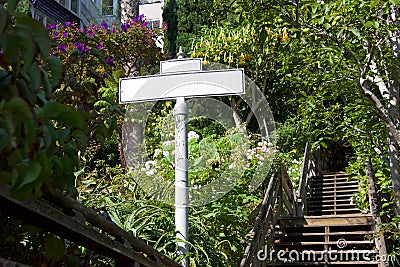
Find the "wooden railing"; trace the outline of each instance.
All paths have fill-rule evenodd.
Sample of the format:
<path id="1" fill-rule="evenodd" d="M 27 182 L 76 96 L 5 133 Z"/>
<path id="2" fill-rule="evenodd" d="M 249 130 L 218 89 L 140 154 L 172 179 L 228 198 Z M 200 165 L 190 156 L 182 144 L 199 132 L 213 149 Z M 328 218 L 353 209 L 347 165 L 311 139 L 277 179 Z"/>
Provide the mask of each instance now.
<path id="1" fill-rule="evenodd" d="M 152 247 L 142 240 L 135 237 L 92 209 L 85 206 L 61 192 L 55 191 L 47 191 L 43 198 L 30 198 L 24 201 L 13 198 L 8 185 L 0 187 L 0 211 L 20 219 L 30 224 L 40 227 L 45 226 L 45 230 L 83 246 L 100 254 L 115 260 L 115 266 L 139 266 L 159 267 L 164 266 L 179 267 L 181 265 Z M 65 210 L 71 211 L 68 214 L 63 211 Z M 100 228 L 102 232 L 95 230 Z"/>
<path id="2" fill-rule="evenodd" d="M 271 176 L 263 201 L 260 205 L 258 216 L 256 217 L 254 227 L 246 237 L 247 246 L 240 265 L 241 267 L 248 266 L 257 266 L 259 263 L 258 255 L 261 250 L 262 254 L 269 253 L 275 238 L 274 233 L 275 228 L 278 218 L 284 216 L 294 216 L 296 212 L 296 201 L 293 186 L 283 163 L 279 171 Z"/>
<path id="3" fill-rule="evenodd" d="M 307 143 L 305 147 L 305 149 L 302 166 L 301 171 L 301 177 L 299 183 L 299 188 L 297 192 L 297 216 L 304 216 L 306 213 L 307 209 L 306 204 L 307 193 L 309 184 L 311 177 L 315 176 L 316 174 L 316 163 L 312 156 L 311 149 L 308 143 Z"/>
<path id="4" fill-rule="evenodd" d="M 382 224 L 381 218 L 379 214 L 381 210 L 381 205 L 379 197 L 377 193 L 375 179 L 373 171 L 373 167 L 370 158 L 366 162 L 366 174 L 368 181 L 368 189 L 370 209 L 371 214 L 374 220 L 375 246 L 379 253 L 380 259 L 387 259 L 387 249 L 384 234 L 381 229 L 381 222 Z M 389 261 L 383 260 L 380 263 L 380 267 L 389 267 Z"/>

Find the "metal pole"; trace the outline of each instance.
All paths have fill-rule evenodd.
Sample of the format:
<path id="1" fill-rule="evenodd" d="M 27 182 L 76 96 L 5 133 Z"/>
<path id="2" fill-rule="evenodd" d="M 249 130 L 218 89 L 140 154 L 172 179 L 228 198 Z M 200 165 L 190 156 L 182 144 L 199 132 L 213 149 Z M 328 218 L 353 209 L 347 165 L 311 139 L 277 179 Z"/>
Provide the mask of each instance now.
<path id="1" fill-rule="evenodd" d="M 187 135 L 188 113 L 188 109 L 184 97 L 178 97 L 174 108 L 175 128 L 175 215 L 176 237 L 186 241 L 188 240 L 188 208 L 189 204 L 188 183 L 188 139 Z M 178 242 L 178 251 L 179 255 L 184 255 L 189 251 L 187 242 Z M 182 266 L 187 267 L 189 266 L 189 258 L 186 258 L 181 261 Z M 178 58 L 182 58 L 183 54 L 180 47 Z"/>

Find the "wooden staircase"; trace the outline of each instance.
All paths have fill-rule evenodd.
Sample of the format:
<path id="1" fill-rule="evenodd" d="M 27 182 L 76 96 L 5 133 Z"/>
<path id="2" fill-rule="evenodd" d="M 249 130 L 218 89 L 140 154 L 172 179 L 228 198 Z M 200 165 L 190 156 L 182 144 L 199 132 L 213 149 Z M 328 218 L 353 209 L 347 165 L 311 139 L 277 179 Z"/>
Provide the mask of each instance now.
<path id="1" fill-rule="evenodd" d="M 352 181 L 348 179 L 348 174 L 341 172 L 331 173 L 316 177 L 312 177 L 310 183 L 310 189 L 309 196 L 306 202 L 307 206 L 307 215 L 314 215 L 318 216 L 323 215 L 358 214 L 359 214 L 360 210 L 356 208 L 355 204 L 352 199 L 359 186 L 357 181 Z"/>
<path id="2" fill-rule="evenodd" d="M 356 208 L 351 199 L 358 188 L 357 181 L 348 181 L 348 177 L 344 172 L 326 174 L 318 177 L 311 177 L 309 194 L 306 201 L 307 207 L 305 216 L 299 217 L 284 217 L 280 218 L 275 230 L 275 262 L 266 264 L 265 266 L 302 266 L 306 265 L 321 266 L 333 265 L 338 266 L 378 266 L 378 262 L 374 260 L 379 253 L 374 247 L 374 227 L 372 215 L 363 214 Z"/>
<path id="3" fill-rule="evenodd" d="M 277 266 L 353 266 L 385 267 L 389 266 L 389 262 L 377 261 L 381 257 L 387 256 L 384 237 L 379 231 L 379 219 L 376 210 L 371 209 L 370 214 L 365 214 L 356 208 L 353 198 L 354 194 L 358 189 L 358 182 L 350 180 L 345 172 L 339 172 L 320 174 L 324 168 L 312 157 L 310 148 L 306 145 L 302 169 L 302 175 L 298 190 L 290 192 L 293 187 L 284 166 L 271 179 L 263 201 L 260 205 L 260 209 L 253 228 L 243 241 L 248 243 L 240 267 Z M 373 178 L 369 187 L 370 207 L 372 201 L 376 201 Z M 373 177 L 372 171 L 367 168 L 367 176 Z"/>

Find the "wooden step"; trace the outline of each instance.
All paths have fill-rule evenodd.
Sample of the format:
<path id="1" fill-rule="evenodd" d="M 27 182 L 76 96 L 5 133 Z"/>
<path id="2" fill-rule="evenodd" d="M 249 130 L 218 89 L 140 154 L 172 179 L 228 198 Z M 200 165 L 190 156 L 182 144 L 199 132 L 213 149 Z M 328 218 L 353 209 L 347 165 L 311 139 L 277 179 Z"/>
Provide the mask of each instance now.
<path id="1" fill-rule="evenodd" d="M 329 203 L 333 202 L 332 203 L 336 201 L 337 203 L 341 202 L 339 203 L 345 203 L 350 202 L 350 199 L 342 198 L 340 199 L 326 199 L 322 202 L 324 203 Z M 306 202 L 308 203 L 306 204 L 311 204 L 309 205 L 316 204 L 320 204 L 321 202 L 320 200 L 310 200 Z"/>
<path id="2" fill-rule="evenodd" d="M 329 235 L 327 236 L 346 235 L 373 235 L 374 233 L 374 231 L 370 230 L 372 231 L 352 231 L 334 232 L 325 233 L 323 232 L 319 233 L 314 232 L 308 233 L 298 233 L 300 232 L 292 233 L 283 233 L 278 236 L 298 237 L 297 236 L 301 237 L 314 236 L 322 236 Z"/>
<path id="3" fill-rule="evenodd" d="M 317 193 L 322 194 L 324 195 L 333 194 L 337 193 L 335 194 L 342 195 L 348 193 L 353 193 L 357 192 L 357 190 L 351 189 L 342 189 L 340 190 L 323 190 L 315 192 Z M 313 191 L 311 191 L 311 195 L 313 195 Z"/>
<path id="4" fill-rule="evenodd" d="M 347 207 L 352 206 L 350 207 L 355 207 L 355 204 L 345 203 L 332 203 L 328 204 L 325 202 L 315 202 L 307 205 L 308 208 L 312 208 L 317 207 L 315 208 L 326 207 L 335 207 L 339 208 L 343 207 Z"/>
<path id="5" fill-rule="evenodd" d="M 311 186 L 310 192 L 320 191 L 327 190 L 341 190 L 348 189 L 350 188 L 358 191 L 359 185 L 357 184 L 352 185 L 346 184 L 338 184 L 334 185 L 325 185 Z"/>
<path id="6" fill-rule="evenodd" d="M 291 267 L 300 266 L 322 266 L 335 265 L 335 267 L 344 267 L 356 265 L 359 267 L 378 267 L 379 262 L 373 261 L 359 261 L 339 262 L 331 262 L 327 263 L 319 262 L 312 261 L 314 262 L 295 262 L 297 263 L 283 262 L 269 263 L 262 266 L 293 266 Z"/>
<path id="7" fill-rule="evenodd" d="M 321 199 L 330 198 L 334 198 L 334 195 L 310 195 L 311 202 L 312 200 L 313 202 L 314 198 L 323 198 Z M 340 197 L 342 199 L 348 198 L 350 200 L 351 197 L 354 197 L 354 194 L 350 194 L 349 193 L 345 194 L 341 194 L 336 196 L 336 197 Z"/>
<path id="8" fill-rule="evenodd" d="M 279 218 L 281 223 L 284 225 L 300 225 L 304 227 L 323 226 L 355 226 L 372 225 L 373 221 L 372 215 L 367 214 L 355 214 L 350 216 L 348 215 L 337 215 L 315 216 L 293 217 L 283 217 Z"/>
<path id="9" fill-rule="evenodd" d="M 341 185 L 345 184 L 358 185 L 358 182 L 356 181 L 351 181 L 344 179 L 337 179 L 339 180 L 333 179 L 325 179 L 327 180 L 311 181 L 309 184 L 310 187 L 312 187 L 324 185 Z"/>
<path id="10" fill-rule="evenodd" d="M 321 242 L 317 241 L 316 242 L 310 241 L 294 241 L 292 242 L 280 242 L 276 244 L 279 244 L 281 246 L 301 246 L 320 245 L 332 245 L 336 246 L 338 242 L 334 241 L 325 241 Z M 354 245 L 369 245 L 373 244 L 373 242 L 366 240 L 360 240 L 356 241 L 350 240 L 346 240 L 347 244 L 347 247 Z"/>

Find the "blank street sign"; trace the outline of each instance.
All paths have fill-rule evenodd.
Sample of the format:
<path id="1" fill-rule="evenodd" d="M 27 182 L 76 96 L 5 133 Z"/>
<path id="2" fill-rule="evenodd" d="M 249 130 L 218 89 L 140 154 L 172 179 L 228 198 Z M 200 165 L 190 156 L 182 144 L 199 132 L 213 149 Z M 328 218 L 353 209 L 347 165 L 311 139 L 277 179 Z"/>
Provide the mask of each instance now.
<path id="1" fill-rule="evenodd" d="M 160 73 L 163 74 L 169 73 L 184 72 L 201 71 L 202 69 L 202 60 L 199 58 L 192 58 L 188 59 L 184 58 L 186 59 L 177 59 L 165 61 L 161 61 L 160 64 Z"/>
<path id="2" fill-rule="evenodd" d="M 142 102 L 156 100 L 173 99 L 179 97 L 198 97 L 211 96 L 236 95 L 244 93 L 244 69 L 227 69 L 225 70 L 203 71 L 181 73 L 183 72 L 130 78 L 124 78 L 120 79 L 119 84 L 120 92 L 118 101 L 122 104 L 138 102 Z"/>

